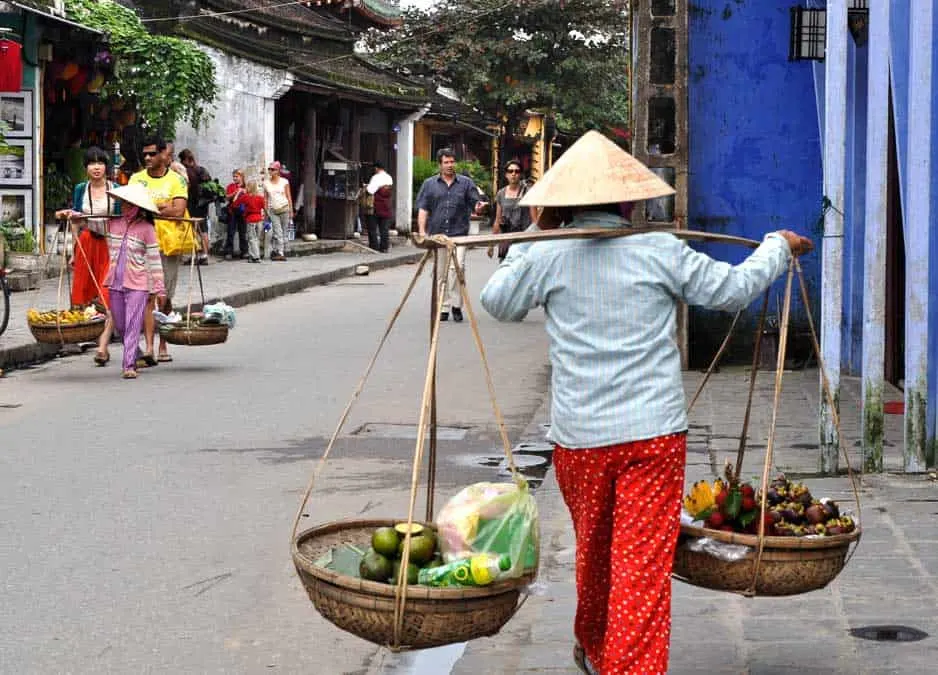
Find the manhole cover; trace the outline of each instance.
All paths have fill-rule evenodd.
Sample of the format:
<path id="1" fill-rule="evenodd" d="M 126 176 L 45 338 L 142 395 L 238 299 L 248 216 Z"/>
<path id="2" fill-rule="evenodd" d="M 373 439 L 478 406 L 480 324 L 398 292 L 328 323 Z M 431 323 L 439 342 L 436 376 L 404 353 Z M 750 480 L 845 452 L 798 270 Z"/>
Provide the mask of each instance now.
<path id="1" fill-rule="evenodd" d="M 918 641 L 928 637 L 927 633 L 912 627 L 897 625 L 882 625 L 878 626 L 869 626 L 856 628 L 849 631 L 852 636 L 862 639 L 877 641 L 886 641 L 907 642 Z"/>
<path id="2" fill-rule="evenodd" d="M 553 444 L 544 442 L 522 442 L 513 448 L 514 452 L 530 453 L 537 454 L 552 454 L 554 450 Z"/>
<path id="3" fill-rule="evenodd" d="M 369 436 L 377 438 L 396 439 L 405 439 L 412 440 L 417 438 L 417 425 L 378 423 L 368 423 L 356 430 L 352 435 L 359 436 Z M 450 441 L 464 440 L 469 430 L 468 428 L 457 427 L 437 426 L 437 440 Z"/>

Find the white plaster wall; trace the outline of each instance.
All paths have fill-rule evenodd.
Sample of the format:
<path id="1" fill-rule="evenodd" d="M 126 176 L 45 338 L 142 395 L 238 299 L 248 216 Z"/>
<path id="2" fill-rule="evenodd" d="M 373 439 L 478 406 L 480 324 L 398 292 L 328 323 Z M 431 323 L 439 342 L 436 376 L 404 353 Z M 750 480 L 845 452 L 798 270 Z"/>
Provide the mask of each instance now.
<path id="1" fill-rule="evenodd" d="M 293 77 L 290 73 L 222 52 L 206 45 L 198 45 L 214 61 L 219 92 L 213 118 L 198 130 L 185 123 L 178 125 L 175 140 L 176 153 L 187 147 L 194 152 L 198 162 L 225 186 L 230 180 L 231 171 L 236 168 L 245 169 L 248 177 L 256 177 L 274 156 L 274 102 L 292 87 Z"/>

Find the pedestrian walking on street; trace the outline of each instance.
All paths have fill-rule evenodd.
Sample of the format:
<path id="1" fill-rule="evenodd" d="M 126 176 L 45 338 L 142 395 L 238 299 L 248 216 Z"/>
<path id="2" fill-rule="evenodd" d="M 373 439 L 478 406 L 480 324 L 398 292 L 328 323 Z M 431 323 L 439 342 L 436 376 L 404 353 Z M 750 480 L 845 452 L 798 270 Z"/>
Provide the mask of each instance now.
<path id="1" fill-rule="evenodd" d="M 226 229 L 226 238 L 223 253 L 226 259 L 231 259 L 234 255 L 234 239 L 236 232 L 238 236 L 238 252 L 241 259 L 248 259 L 248 241 L 245 217 L 242 208 L 234 206 L 234 202 L 245 193 L 246 186 L 243 172 L 239 168 L 232 172 L 232 181 L 226 188 L 226 205 L 224 210 L 227 215 Z"/>
<path id="2" fill-rule="evenodd" d="M 285 250 L 284 234 L 294 215 L 293 202 L 289 182 L 280 175 L 281 163 L 276 161 L 268 166 L 268 177 L 264 182 L 264 191 L 266 202 L 266 211 L 271 224 L 271 261 L 285 261 L 284 249 Z"/>
<path id="3" fill-rule="evenodd" d="M 392 215 L 392 208 L 391 203 L 393 180 L 381 161 L 377 161 L 373 164 L 375 170 L 364 191 L 373 198 L 373 205 L 372 212 L 367 216 L 369 248 L 381 252 L 387 252 L 389 248 L 389 232 Z"/>
<path id="4" fill-rule="evenodd" d="M 263 235 L 265 198 L 259 194 L 258 186 L 256 181 L 249 181 L 246 187 L 232 203 L 233 209 L 242 212 L 246 224 L 247 238 L 247 258 L 250 263 L 261 263 L 259 239 Z"/>
<path id="5" fill-rule="evenodd" d="M 483 196 L 471 178 L 457 174 L 455 168 L 456 160 L 454 151 L 445 147 L 437 152 L 439 173 L 425 180 L 419 191 L 417 199 L 418 217 L 418 231 L 420 236 L 440 234 L 451 236 L 466 236 L 469 232 L 471 214 L 480 212 L 484 205 Z M 444 282 L 441 274 L 440 291 L 445 296 L 440 317 L 442 321 L 448 320 L 451 309 L 454 321 L 462 321 L 462 299 L 454 265 L 450 260 L 450 269 Z M 456 260 L 465 275 L 466 247 L 456 247 Z"/>
<path id="6" fill-rule="evenodd" d="M 791 257 L 812 250 L 809 240 L 786 230 L 767 234 L 759 247 L 742 263 L 732 266 L 697 252 L 672 235 L 660 231 L 607 239 L 568 239 L 514 244 L 481 293 L 481 303 L 498 320 L 520 321 L 533 307 L 544 307 L 552 368 L 551 442 L 557 479 L 575 529 L 577 601 L 574 658 L 581 670 L 606 675 L 667 672 L 671 621 L 671 572 L 679 531 L 688 425 L 679 351 L 673 338 L 680 302 L 728 311 L 745 308 L 787 268 Z M 521 201 L 521 206 L 543 206 L 539 227 L 626 228 L 622 204 L 673 194 L 673 189 L 630 155 L 593 130 L 573 144 Z"/>
<path id="7" fill-rule="evenodd" d="M 203 219 L 200 224 L 196 225 L 201 238 L 202 250 L 198 257 L 198 264 L 203 265 L 208 264 L 210 245 L 208 230 L 208 208 L 213 199 L 204 194 L 203 186 L 207 183 L 211 182 L 212 178 L 206 169 L 197 163 L 194 153 L 187 148 L 180 152 L 178 156 L 179 160 L 185 168 L 187 173 L 188 192 L 187 203 L 190 217 Z"/>
<path id="8" fill-rule="evenodd" d="M 522 164 L 517 160 L 510 160 L 505 167 L 506 180 L 508 184 L 497 192 L 495 199 L 496 209 L 493 227 L 493 234 L 521 232 L 527 229 L 537 216 L 536 207 L 525 207 L 520 205 L 521 200 L 527 191 L 527 186 L 522 177 Z M 511 244 L 505 243 L 498 246 L 498 260 L 503 261 Z"/>
<path id="9" fill-rule="evenodd" d="M 154 216 L 159 210 L 144 186 L 137 183 L 110 189 L 108 194 L 122 202 L 121 217 L 109 219 L 88 219 L 88 227 L 107 238 L 110 256 L 110 268 L 104 283 L 109 289 L 114 327 L 123 337 L 122 378 L 134 380 L 137 376 L 136 363 L 140 336 L 151 290 L 156 297 L 164 299 L 166 294 L 159 248 L 154 225 Z"/>
<path id="10" fill-rule="evenodd" d="M 170 168 L 172 163 L 171 144 L 158 137 L 145 139 L 140 154 L 144 158 L 145 168 L 132 176 L 128 185 L 140 184 L 144 186 L 158 210 L 158 216 L 173 217 L 187 217 L 188 185 L 180 174 Z M 151 294 L 150 303 L 144 317 L 145 350 L 141 356 L 141 366 L 146 367 L 153 366 L 160 362 L 171 362 L 172 358 L 168 351 L 167 344 L 160 336 L 158 357 L 154 357 L 154 346 L 156 326 L 152 311 L 156 307 L 157 297 Z M 160 311 L 168 315 L 172 310 L 172 299 L 174 295 L 179 271 L 179 255 L 167 255 L 160 249 L 166 293 L 160 301 Z M 157 217 L 155 223 L 158 228 L 161 220 Z M 173 223 L 164 221 L 171 228 Z"/>
<path id="11" fill-rule="evenodd" d="M 78 220 L 73 223 L 73 234 L 79 244 L 75 247 L 73 280 L 71 302 L 72 306 L 86 306 L 97 299 L 109 308 L 110 301 L 104 282 L 110 267 L 110 256 L 106 237 L 87 226 L 93 217 L 86 222 Z M 118 202 L 110 196 L 109 190 L 118 185 L 107 180 L 109 156 L 103 149 L 93 146 L 86 150 L 83 160 L 88 181 L 78 183 L 73 190 L 72 207 L 55 212 L 56 219 L 65 219 L 74 214 L 93 216 L 106 216 L 119 214 Z M 99 338 L 94 361 L 97 366 L 105 366 L 110 358 L 108 347 L 113 330 L 112 316 L 108 310 L 104 331 Z"/>

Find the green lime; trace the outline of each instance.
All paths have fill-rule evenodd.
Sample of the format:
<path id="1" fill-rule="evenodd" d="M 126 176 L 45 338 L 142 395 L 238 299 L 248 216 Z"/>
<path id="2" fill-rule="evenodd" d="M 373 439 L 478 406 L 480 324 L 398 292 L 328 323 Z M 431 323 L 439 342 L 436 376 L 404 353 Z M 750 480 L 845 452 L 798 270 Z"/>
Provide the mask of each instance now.
<path id="1" fill-rule="evenodd" d="M 409 563 L 407 567 L 407 585 L 413 585 L 418 583 L 419 567 L 413 563 Z M 393 584 L 397 584 L 400 571 L 401 563 L 399 560 L 395 560 L 392 564 L 392 573 L 389 581 Z"/>
<path id="2" fill-rule="evenodd" d="M 410 543 L 410 554 L 409 561 L 421 565 L 427 562 L 433 558 L 435 550 L 435 541 L 432 539 L 423 535 L 411 536 Z M 397 550 L 397 557 L 402 560 L 403 557 L 404 544 L 406 539 L 402 538 Z"/>
<path id="3" fill-rule="evenodd" d="M 400 537 L 397 531 L 391 527 L 381 527 L 374 531 L 371 540 L 371 545 L 374 550 L 384 556 L 392 559 L 397 553 L 400 542 Z"/>
<path id="4" fill-rule="evenodd" d="M 359 572 L 362 579 L 373 581 L 385 582 L 392 575 L 394 568 L 390 560 L 373 549 L 369 549 L 362 558 L 359 567 Z"/>

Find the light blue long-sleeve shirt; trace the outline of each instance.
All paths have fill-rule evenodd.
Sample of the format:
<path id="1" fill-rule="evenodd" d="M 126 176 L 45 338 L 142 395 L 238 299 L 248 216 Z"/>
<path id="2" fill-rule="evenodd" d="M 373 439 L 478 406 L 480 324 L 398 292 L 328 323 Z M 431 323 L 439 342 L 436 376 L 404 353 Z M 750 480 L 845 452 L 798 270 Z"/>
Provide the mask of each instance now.
<path id="1" fill-rule="evenodd" d="M 533 307 L 544 307 L 552 368 L 552 422 L 549 439 L 565 448 L 594 448 L 645 439 L 688 429 L 679 350 L 675 338 L 678 301 L 731 312 L 747 306 L 786 269 L 790 259 L 789 243 L 780 235 L 773 233 L 741 264 L 733 266 L 695 251 L 673 235 L 655 232 L 608 239 L 555 240 L 514 244 L 481 293 L 482 306 L 498 320 L 521 321 Z M 580 213 L 572 224 L 577 227 L 624 227 L 628 222 L 614 215 L 596 212 Z"/>

